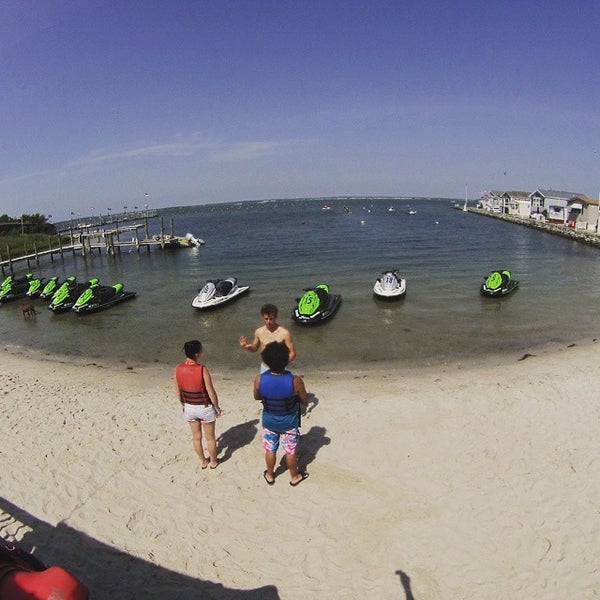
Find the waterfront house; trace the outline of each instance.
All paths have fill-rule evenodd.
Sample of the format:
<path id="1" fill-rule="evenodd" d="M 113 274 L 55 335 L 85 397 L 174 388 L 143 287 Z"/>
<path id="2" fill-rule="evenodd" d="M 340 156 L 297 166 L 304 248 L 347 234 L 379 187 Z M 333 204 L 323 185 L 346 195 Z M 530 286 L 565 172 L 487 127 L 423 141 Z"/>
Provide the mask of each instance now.
<path id="1" fill-rule="evenodd" d="M 504 201 L 502 197 L 502 192 L 491 190 L 493 191 L 484 191 L 479 201 L 481 208 L 488 211 L 496 213 L 504 213 Z"/>
<path id="2" fill-rule="evenodd" d="M 530 216 L 530 206 L 529 192 L 521 191 L 507 191 L 502 193 L 503 207 L 503 213 L 525 218 Z"/>
<path id="3" fill-rule="evenodd" d="M 589 203 L 589 199 L 584 194 L 566 191 L 562 191 L 543 189 L 537 189 L 529 195 L 531 215 L 540 215 L 536 218 L 544 218 L 547 222 L 566 225 L 570 220 L 572 224 L 577 222 L 583 209 L 583 205 Z"/>
<path id="4" fill-rule="evenodd" d="M 567 217 L 567 226 L 580 230 L 596 231 L 598 223 L 600 206 L 598 201 L 583 196 L 581 197 L 573 198 L 568 202 L 567 207 L 568 216 Z"/>

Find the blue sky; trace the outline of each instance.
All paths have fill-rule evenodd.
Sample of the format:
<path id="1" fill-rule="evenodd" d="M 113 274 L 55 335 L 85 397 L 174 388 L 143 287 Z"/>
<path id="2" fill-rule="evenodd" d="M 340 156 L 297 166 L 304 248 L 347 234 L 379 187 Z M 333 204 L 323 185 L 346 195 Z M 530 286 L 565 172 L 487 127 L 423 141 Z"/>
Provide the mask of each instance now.
<path id="1" fill-rule="evenodd" d="M 8 0 L 0 3 L 0 214 L 43 213 L 59 220 L 73 212 L 85 215 L 148 203 L 155 207 L 273 198 L 348 195 L 379 195 L 464 197 L 466 184 L 471 198 L 485 190 L 550 188 L 582 192 L 595 198 L 600 190 L 600 112 L 599 107 L 600 3 L 593 1 L 363 1 L 125 1 Z"/>

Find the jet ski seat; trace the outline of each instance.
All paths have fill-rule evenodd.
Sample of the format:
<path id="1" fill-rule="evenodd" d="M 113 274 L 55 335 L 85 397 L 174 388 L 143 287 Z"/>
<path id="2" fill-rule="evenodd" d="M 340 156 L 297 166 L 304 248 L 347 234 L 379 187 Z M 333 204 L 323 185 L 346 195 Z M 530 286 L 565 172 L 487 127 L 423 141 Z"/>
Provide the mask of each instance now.
<path id="1" fill-rule="evenodd" d="M 229 294 L 232 289 L 234 285 L 232 281 L 228 280 L 220 280 L 216 286 L 216 292 L 218 296 L 225 296 Z"/>

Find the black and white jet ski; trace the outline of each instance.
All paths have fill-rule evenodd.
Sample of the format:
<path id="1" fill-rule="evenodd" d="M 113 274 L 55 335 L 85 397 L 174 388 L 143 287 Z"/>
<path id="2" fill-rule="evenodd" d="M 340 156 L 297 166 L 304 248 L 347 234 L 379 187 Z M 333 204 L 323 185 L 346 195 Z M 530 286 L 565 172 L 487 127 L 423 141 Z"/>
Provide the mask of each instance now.
<path id="1" fill-rule="evenodd" d="M 83 314 L 107 308 L 114 305 L 136 297 L 136 292 L 129 291 L 125 291 L 122 283 L 118 283 L 112 286 L 100 285 L 96 283 L 88 287 L 77 299 L 72 308 L 73 311 L 79 314 Z"/>
<path id="2" fill-rule="evenodd" d="M 320 284 L 312 288 L 306 289 L 302 297 L 297 299 L 297 304 L 293 309 L 291 315 L 294 321 L 299 324 L 314 324 L 319 323 L 332 317 L 339 307 L 342 301 L 342 296 L 338 294 L 331 294 L 327 284 Z"/>
<path id="3" fill-rule="evenodd" d="M 398 269 L 382 272 L 382 276 L 377 279 L 373 288 L 373 292 L 378 298 L 387 299 L 397 299 L 403 297 L 406 292 L 406 280 L 401 278 Z"/>
<path id="4" fill-rule="evenodd" d="M 482 295 L 490 297 L 499 297 L 508 295 L 516 289 L 519 285 L 519 281 L 513 279 L 510 271 L 505 269 L 503 270 L 495 270 L 488 274 L 480 288 L 480 291 Z"/>
<path id="5" fill-rule="evenodd" d="M 227 303 L 249 291 L 250 286 L 238 286 L 236 277 L 229 277 L 224 279 L 206 280 L 199 289 L 197 295 L 192 302 L 193 307 L 199 309 L 210 309 Z"/>

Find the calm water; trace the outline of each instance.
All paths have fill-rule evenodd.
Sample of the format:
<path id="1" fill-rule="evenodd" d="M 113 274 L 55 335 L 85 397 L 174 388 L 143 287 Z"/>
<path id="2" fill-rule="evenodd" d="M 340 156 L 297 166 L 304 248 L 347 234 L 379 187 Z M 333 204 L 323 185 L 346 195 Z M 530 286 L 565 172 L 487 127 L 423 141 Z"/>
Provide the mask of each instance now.
<path id="1" fill-rule="evenodd" d="M 153 362 L 173 364 L 180 359 L 183 340 L 199 337 L 205 345 L 205 360 L 215 367 L 254 367 L 259 358 L 241 350 L 236 342 L 240 334 L 250 336 L 261 322 L 259 307 L 266 301 L 279 305 L 280 322 L 292 331 L 298 351 L 297 370 L 306 367 L 340 368 L 392 360 L 411 366 L 527 349 L 534 345 L 596 336 L 600 322 L 600 254 L 597 249 L 545 233 L 453 209 L 451 200 L 330 200 L 331 211 L 322 211 L 322 202 L 314 200 L 287 200 L 173 208 L 160 211 L 167 228 L 172 217 L 177 234 L 193 233 L 207 242 L 202 248 L 172 251 L 126 252 L 113 256 L 72 257 L 43 261 L 40 270 L 32 264 L 32 272 L 48 277 L 76 275 L 81 279 L 97 276 L 104 285 L 122 281 L 127 289 L 138 291 L 137 299 L 102 312 L 84 316 L 52 313 L 37 299 L 38 318 L 25 321 L 20 314 L 20 302 L 0 306 L 0 333 L 5 344 L 33 346 L 47 352 L 136 363 Z M 332 292 L 343 294 L 343 304 L 333 320 L 312 329 L 293 324 L 289 313 L 304 288 L 322 282 L 329 282 Z M 190 306 L 201 280 L 232 275 L 251 287 L 250 294 L 214 312 L 201 313 Z M 382 270 L 398 266 L 407 280 L 407 297 L 393 304 L 374 299 L 371 286 Z M 509 268 L 522 285 L 512 296 L 502 299 L 481 298 L 478 290 L 485 274 L 494 268 Z M 410 207 L 418 212 L 409 216 Z"/>

